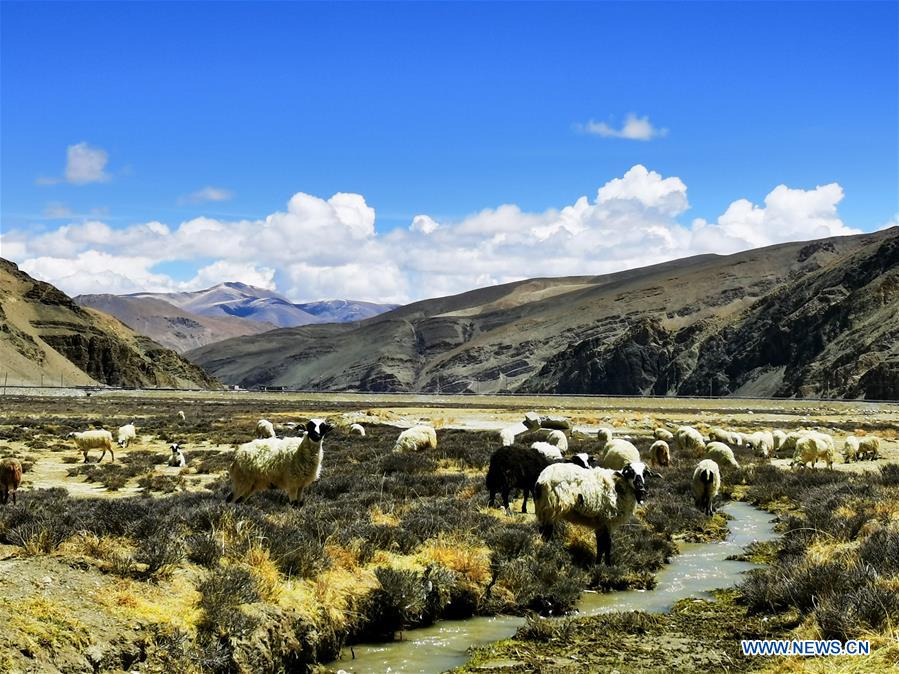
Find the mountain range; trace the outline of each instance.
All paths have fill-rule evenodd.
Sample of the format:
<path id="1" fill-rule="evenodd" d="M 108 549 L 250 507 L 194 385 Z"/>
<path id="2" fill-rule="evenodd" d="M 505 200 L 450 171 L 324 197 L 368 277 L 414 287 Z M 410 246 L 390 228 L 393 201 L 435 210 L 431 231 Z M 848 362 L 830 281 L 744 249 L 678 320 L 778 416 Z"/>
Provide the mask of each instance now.
<path id="1" fill-rule="evenodd" d="M 231 337 L 257 334 L 277 328 L 328 322 L 346 322 L 362 320 L 391 309 L 396 306 L 344 300 L 321 301 L 308 303 L 293 303 L 276 292 L 236 282 L 228 282 L 195 292 L 80 295 L 74 298 L 79 305 L 96 309 L 111 314 L 137 331 L 180 353 Z"/>
<path id="2" fill-rule="evenodd" d="M 685 395 L 820 396 L 899 399 L 899 227 L 873 233 L 776 245 L 726 256 L 702 255 L 607 275 L 533 279 L 417 302 L 353 324 L 308 325 L 229 339 L 192 350 L 185 355 L 228 384 L 280 386 L 322 390 L 583 393 Z"/>
<path id="3" fill-rule="evenodd" d="M 200 388 L 219 387 L 218 383 L 198 367 L 185 360 L 175 352 L 136 332 L 108 314 L 80 306 L 54 286 L 32 278 L 11 262 L 0 258 L 0 373 L 8 384 L 87 385 L 104 384 L 118 386 L 147 387 Z"/>

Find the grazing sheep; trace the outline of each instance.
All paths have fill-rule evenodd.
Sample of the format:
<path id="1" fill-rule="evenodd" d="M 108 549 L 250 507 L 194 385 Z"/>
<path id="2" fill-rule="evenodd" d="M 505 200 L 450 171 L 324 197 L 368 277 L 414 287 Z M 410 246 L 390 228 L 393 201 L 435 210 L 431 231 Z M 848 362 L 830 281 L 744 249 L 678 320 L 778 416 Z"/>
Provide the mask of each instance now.
<path id="1" fill-rule="evenodd" d="M 524 495 L 521 512 L 526 514 L 528 495 L 534 493 L 535 484 L 539 475 L 552 461 L 536 448 L 517 445 L 500 447 L 491 455 L 485 482 L 490 495 L 488 505 L 493 508 L 497 492 L 501 495 L 505 512 L 510 515 L 509 497 L 512 489 L 521 489 Z"/>
<path id="2" fill-rule="evenodd" d="M 786 434 L 785 438 L 779 449 L 780 453 L 785 453 L 794 452 L 800 439 L 807 437 L 813 437 L 817 438 L 828 447 L 835 452 L 835 444 L 831 435 L 815 430 L 800 430 Z"/>
<path id="3" fill-rule="evenodd" d="M 859 444 L 859 438 L 852 435 L 845 437 L 844 446 L 844 459 L 847 463 L 857 459 L 858 458 Z"/>
<path id="4" fill-rule="evenodd" d="M 713 459 L 704 459 L 696 465 L 692 479 L 692 490 L 696 507 L 710 517 L 714 512 L 713 501 L 719 492 L 721 480 L 719 466 Z"/>
<path id="5" fill-rule="evenodd" d="M 701 433 L 695 428 L 688 426 L 682 426 L 677 429 L 675 436 L 676 445 L 680 451 L 688 451 L 697 456 L 702 456 L 705 450 L 705 442 Z"/>
<path id="6" fill-rule="evenodd" d="M 535 442 L 530 445 L 530 447 L 540 452 L 550 461 L 560 461 L 564 458 L 560 449 L 554 445 L 547 442 Z"/>
<path id="7" fill-rule="evenodd" d="M 762 431 L 757 431 L 747 436 L 747 442 L 757 456 L 765 458 L 769 458 L 774 449 L 774 438 L 772 432 Z"/>
<path id="8" fill-rule="evenodd" d="M 859 460 L 874 460 L 878 458 L 881 444 L 879 437 L 873 436 L 864 436 L 858 440 L 858 452 L 857 452 Z"/>
<path id="9" fill-rule="evenodd" d="M 436 449 L 437 445 L 436 431 L 433 427 L 425 425 L 416 425 L 401 432 L 396 441 L 393 451 L 415 451 L 427 448 Z"/>
<path id="10" fill-rule="evenodd" d="M 180 410 L 176 413 L 180 421 L 183 422 L 186 420 L 186 416 L 184 412 L 185 411 Z"/>
<path id="11" fill-rule="evenodd" d="M 597 437 L 600 443 L 601 447 L 603 447 L 611 441 L 613 437 L 613 429 L 606 427 L 600 427 L 597 432 Z"/>
<path id="12" fill-rule="evenodd" d="M 650 459 L 651 465 L 655 467 L 671 465 L 670 451 L 668 443 L 663 440 L 657 440 L 649 447 Z"/>
<path id="13" fill-rule="evenodd" d="M 366 437 L 366 432 L 364 427 L 358 423 L 353 423 L 349 429 L 350 434 L 358 435 L 362 437 Z"/>
<path id="14" fill-rule="evenodd" d="M 125 448 L 129 445 L 131 441 L 136 439 L 136 428 L 132 422 L 119 428 L 117 432 L 117 443 L 121 448 Z"/>
<path id="15" fill-rule="evenodd" d="M 514 444 L 517 433 L 515 427 L 507 427 L 500 430 L 500 439 L 502 446 L 510 446 Z"/>
<path id="16" fill-rule="evenodd" d="M 276 435 L 273 424 L 269 421 L 265 419 L 260 419 L 255 426 L 255 436 L 257 439 L 274 438 Z"/>
<path id="17" fill-rule="evenodd" d="M 232 489 L 227 498 L 228 502 L 241 502 L 254 492 L 274 486 L 286 491 L 291 503 L 300 507 L 303 502 L 303 493 L 306 487 L 319 478 L 323 453 L 322 446 L 323 439 L 332 429 L 332 424 L 321 419 L 311 419 L 305 426 L 305 435 L 298 437 L 257 439 L 239 446 L 230 469 Z"/>
<path id="18" fill-rule="evenodd" d="M 674 434 L 665 428 L 658 427 L 654 429 L 653 435 L 656 440 L 661 440 L 666 442 L 670 442 L 674 440 Z"/>
<path id="19" fill-rule="evenodd" d="M 174 467 L 185 467 L 187 462 L 185 456 L 179 443 L 176 442 L 170 445 L 171 453 L 168 460 L 168 465 Z"/>
<path id="20" fill-rule="evenodd" d="M 98 460 L 98 464 L 109 450 L 111 456 L 111 461 L 114 462 L 113 441 L 112 434 L 106 430 L 89 430 L 81 432 L 72 432 L 67 435 L 67 439 L 74 439 L 76 448 L 82 452 L 86 464 L 88 460 L 88 450 L 93 449 L 102 449 L 103 451 Z"/>
<path id="21" fill-rule="evenodd" d="M 641 462 L 639 452 L 633 444 L 626 440 L 618 438 L 614 438 L 606 444 L 606 450 L 599 464 L 604 468 L 615 470 L 621 470 L 629 463 L 637 463 Z"/>
<path id="22" fill-rule="evenodd" d="M 781 430 L 772 430 L 773 448 L 774 453 L 779 450 L 783 444 L 786 439 L 786 433 Z"/>
<path id="23" fill-rule="evenodd" d="M 709 440 L 721 442 L 727 444 L 737 445 L 740 439 L 736 434 L 717 427 L 709 430 Z"/>
<path id="24" fill-rule="evenodd" d="M 835 458 L 835 449 L 819 434 L 810 434 L 799 438 L 795 445 L 795 452 L 791 466 L 794 467 L 804 467 L 807 462 L 814 468 L 819 458 L 824 460 L 828 468 L 832 468 Z"/>
<path id="25" fill-rule="evenodd" d="M 15 458 L 10 457 L 0 460 L 0 504 L 4 505 L 8 503 L 11 493 L 13 505 L 16 505 L 16 492 L 21 482 L 23 470 L 20 461 Z"/>
<path id="26" fill-rule="evenodd" d="M 592 528 L 595 532 L 597 548 L 597 564 L 604 558 L 607 565 L 611 565 L 611 532 L 630 518 L 636 505 L 644 502 L 647 493 L 645 477 L 656 476 L 640 461 L 624 466 L 620 471 L 598 468 L 585 469 L 571 463 L 558 463 L 550 465 L 541 472 L 536 483 L 535 509 L 541 533 L 546 540 L 552 537 L 555 524 L 563 520 Z"/>
<path id="27" fill-rule="evenodd" d="M 547 434 L 546 442 L 547 442 L 557 447 L 560 451 L 564 452 L 568 451 L 568 438 L 562 430 L 552 429 Z"/>
<path id="28" fill-rule="evenodd" d="M 735 468 L 740 467 L 730 447 L 720 442 L 710 442 L 706 448 L 706 458 L 714 461 L 719 465 L 728 465 Z"/>

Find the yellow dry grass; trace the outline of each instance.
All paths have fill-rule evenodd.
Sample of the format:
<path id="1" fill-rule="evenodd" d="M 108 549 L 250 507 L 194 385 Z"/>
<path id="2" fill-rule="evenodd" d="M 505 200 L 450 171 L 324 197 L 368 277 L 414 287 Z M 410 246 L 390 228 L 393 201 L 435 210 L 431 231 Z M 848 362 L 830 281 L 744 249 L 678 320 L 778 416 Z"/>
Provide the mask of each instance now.
<path id="1" fill-rule="evenodd" d="M 194 573 L 189 569 L 177 569 L 169 581 L 157 585 L 123 578 L 118 580 L 109 590 L 97 595 L 98 603 L 113 612 L 126 615 L 135 622 L 149 624 L 163 624 L 187 630 L 193 630 L 199 616 L 197 605 L 200 596 L 194 585 Z"/>
<path id="2" fill-rule="evenodd" d="M 418 551 L 417 556 L 425 566 L 431 563 L 435 563 L 455 571 L 463 578 L 475 586 L 480 587 L 486 586 L 491 577 L 490 556 L 490 549 L 479 542 L 474 543 L 457 536 L 440 536 L 426 542 Z"/>
<path id="3" fill-rule="evenodd" d="M 37 653 L 42 649 L 55 649 L 62 645 L 68 645 L 80 649 L 87 647 L 91 641 L 88 628 L 76 618 L 71 615 L 71 611 L 55 602 L 43 597 L 36 597 L 19 602 L 9 616 L 7 628 L 24 640 L 21 647 Z"/>

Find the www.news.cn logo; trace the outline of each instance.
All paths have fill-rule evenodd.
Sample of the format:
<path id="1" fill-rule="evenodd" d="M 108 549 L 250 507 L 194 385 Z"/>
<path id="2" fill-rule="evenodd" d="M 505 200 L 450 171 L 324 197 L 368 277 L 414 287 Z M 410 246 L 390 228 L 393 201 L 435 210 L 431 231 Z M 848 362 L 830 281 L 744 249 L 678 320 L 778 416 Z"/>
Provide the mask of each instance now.
<path id="1" fill-rule="evenodd" d="M 849 640 L 844 643 L 837 640 L 741 640 L 742 653 L 747 656 L 825 656 L 848 655 L 868 655 L 870 651 L 869 640 Z"/>

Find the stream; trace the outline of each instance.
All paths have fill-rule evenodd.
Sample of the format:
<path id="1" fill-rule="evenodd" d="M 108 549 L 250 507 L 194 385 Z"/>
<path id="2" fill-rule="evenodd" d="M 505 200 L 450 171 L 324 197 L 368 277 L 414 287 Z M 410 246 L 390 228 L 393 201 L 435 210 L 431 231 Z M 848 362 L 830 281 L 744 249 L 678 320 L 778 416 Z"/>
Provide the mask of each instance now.
<path id="1" fill-rule="evenodd" d="M 768 541 L 776 538 L 771 514 L 734 500 L 719 508 L 734 518 L 728 522 L 730 533 L 725 541 L 706 543 L 680 543 L 678 554 L 656 574 L 657 584 L 654 590 L 632 590 L 604 593 L 589 591 L 583 594 L 577 606 L 580 616 L 619 611 L 665 612 L 678 601 L 690 597 L 707 597 L 712 590 L 733 586 L 741 581 L 741 574 L 757 565 L 726 559 L 742 552 L 745 547 L 754 541 Z M 468 659 L 468 649 L 511 637 L 524 622 L 525 618 L 516 616 L 493 616 L 441 621 L 431 626 L 406 631 L 402 641 L 372 644 L 358 644 L 344 649 L 339 660 L 329 663 L 331 667 L 355 674 L 383 674 L 389 672 L 436 674 L 464 664 Z"/>

